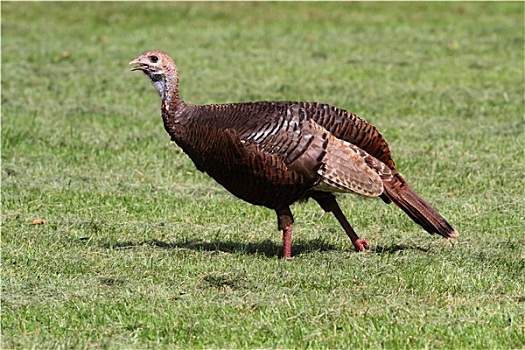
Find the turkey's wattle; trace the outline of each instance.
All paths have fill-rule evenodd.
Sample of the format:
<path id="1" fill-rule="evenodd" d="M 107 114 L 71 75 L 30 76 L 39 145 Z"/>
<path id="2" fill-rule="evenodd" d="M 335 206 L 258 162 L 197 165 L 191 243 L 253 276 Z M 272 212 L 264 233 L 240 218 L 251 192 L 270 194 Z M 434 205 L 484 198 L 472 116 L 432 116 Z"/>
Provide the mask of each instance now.
<path id="1" fill-rule="evenodd" d="M 289 206 L 298 200 L 311 198 L 318 202 L 325 211 L 333 213 L 359 252 L 368 248 L 369 242 L 358 237 L 338 205 L 334 193 L 354 193 L 371 197 L 379 197 L 386 203 L 394 202 L 414 221 L 430 233 L 437 233 L 446 238 L 455 239 L 459 233 L 433 208 L 411 188 L 397 171 L 387 143 L 375 127 L 351 113 L 326 104 L 282 101 L 205 105 L 188 105 L 179 98 L 177 69 L 172 59 L 162 51 L 152 51 L 145 53 L 129 63 L 137 65 L 130 70 L 142 70 L 160 94 L 162 101 L 161 109 L 164 126 L 171 138 L 192 159 L 198 170 L 205 172 L 234 195 L 252 204 L 264 206 L 276 211 L 279 229 L 283 231 L 283 257 L 291 258 L 291 241 L 293 217 Z"/>

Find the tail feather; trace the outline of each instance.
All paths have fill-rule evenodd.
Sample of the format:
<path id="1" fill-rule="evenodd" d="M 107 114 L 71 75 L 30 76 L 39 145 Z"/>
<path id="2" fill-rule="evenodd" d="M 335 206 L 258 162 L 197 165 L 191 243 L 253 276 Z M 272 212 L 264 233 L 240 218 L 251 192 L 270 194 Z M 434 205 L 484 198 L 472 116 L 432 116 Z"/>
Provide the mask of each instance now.
<path id="1" fill-rule="evenodd" d="M 438 212 L 401 179 L 395 176 L 392 180 L 384 183 L 384 194 L 406 213 L 411 219 L 422 227 L 431 234 L 437 233 L 446 238 L 454 239 L 459 235 L 458 231 L 451 226 Z"/>

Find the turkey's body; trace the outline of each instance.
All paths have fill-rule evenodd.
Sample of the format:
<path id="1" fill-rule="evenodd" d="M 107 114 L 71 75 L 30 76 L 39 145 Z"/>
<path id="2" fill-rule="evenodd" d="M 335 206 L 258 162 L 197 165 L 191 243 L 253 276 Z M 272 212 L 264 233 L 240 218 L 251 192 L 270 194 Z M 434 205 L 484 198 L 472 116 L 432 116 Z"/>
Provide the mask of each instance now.
<path id="1" fill-rule="evenodd" d="M 334 133 L 341 135 L 340 139 L 370 151 L 375 158 L 382 159 L 393 165 L 387 145 L 374 127 L 352 114 L 325 104 L 278 101 L 198 106 L 185 105 L 178 107 L 181 113 L 170 113 L 171 108 L 163 112 L 164 125 L 173 140 L 188 154 L 198 169 L 207 173 L 236 196 L 253 204 L 262 205 L 275 210 L 283 209 L 300 199 L 304 199 L 318 187 L 322 189 L 323 178 L 320 169 L 325 163 L 325 157 L 331 157 L 327 150 Z M 372 181 L 370 177 L 376 179 L 374 172 L 369 176 L 365 173 L 360 183 L 355 178 L 353 186 L 368 195 L 374 193 L 366 190 Z M 334 192 L 351 192 L 350 188 L 338 188 L 335 182 L 332 187 L 325 185 L 326 190 Z M 369 142 L 370 135 L 375 138 L 376 142 Z M 390 167 L 385 167 L 386 172 L 390 173 Z M 325 125 L 334 131 L 325 129 Z"/>
<path id="2" fill-rule="evenodd" d="M 250 203 L 267 207 L 276 211 L 278 217 L 279 229 L 283 229 L 284 257 L 290 257 L 291 233 L 293 218 L 289 206 L 298 200 L 312 198 L 318 202 L 325 211 L 333 212 L 358 250 L 364 250 L 368 245 L 367 241 L 359 239 L 339 208 L 333 192 L 351 192 L 372 197 L 379 196 L 387 203 L 393 201 L 417 223 L 431 233 L 438 233 L 447 238 L 454 238 L 458 233 L 433 208 L 410 188 L 396 170 L 387 143 L 375 127 L 351 113 L 325 104 L 297 102 L 260 102 L 197 106 L 186 104 L 178 98 L 178 77 L 176 69 L 170 58 L 162 52 L 156 51 L 144 55 L 132 62 L 141 64 L 137 69 L 143 70 L 158 90 L 163 100 L 162 113 L 165 128 L 171 137 L 193 161 L 198 169 L 208 174 L 234 195 Z M 162 74 L 158 73 L 157 60 L 150 60 L 158 56 L 164 64 Z"/>

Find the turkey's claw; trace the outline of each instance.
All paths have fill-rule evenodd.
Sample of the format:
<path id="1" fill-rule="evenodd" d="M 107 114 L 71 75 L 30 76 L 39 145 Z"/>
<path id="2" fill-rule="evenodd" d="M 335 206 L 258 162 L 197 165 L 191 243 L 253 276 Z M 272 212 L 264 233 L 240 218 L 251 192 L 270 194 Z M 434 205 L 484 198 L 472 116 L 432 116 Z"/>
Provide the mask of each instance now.
<path id="1" fill-rule="evenodd" d="M 361 239 L 359 238 L 353 242 L 354 246 L 355 247 L 357 251 L 364 251 L 369 248 L 369 241 L 367 240 Z"/>

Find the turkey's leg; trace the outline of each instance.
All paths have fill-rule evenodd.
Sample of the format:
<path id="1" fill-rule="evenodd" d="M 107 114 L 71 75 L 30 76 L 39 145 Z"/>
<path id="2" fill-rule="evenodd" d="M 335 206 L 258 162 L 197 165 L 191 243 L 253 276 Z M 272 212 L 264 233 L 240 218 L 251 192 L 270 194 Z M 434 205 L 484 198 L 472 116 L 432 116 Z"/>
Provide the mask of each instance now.
<path id="1" fill-rule="evenodd" d="M 276 210 L 278 218 L 278 229 L 283 231 L 283 258 L 287 259 L 291 258 L 291 252 L 292 232 L 293 216 L 291 212 L 289 207 L 280 210 Z"/>
<path id="2" fill-rule="evenodd" d="M 338 204 L 334 195 L 326 193 L 313 193 L 310 197 L 318 202 L 321 207 L 327 212 L 332 212 L 339 222 L 351 240 L 356 250 L 361 251 L 368 249 L 369 245 L 369 241 L 359 238 L 354 230 L 347 220 L 340 208 Z"/>
<path id="3" fill-rule="evenodd" d="M 292 258 L 291 257 L 291 252 L 292 232 L 292 225 L 288 226 L 283 229 L 283 258 L 288 259 Z"/>

